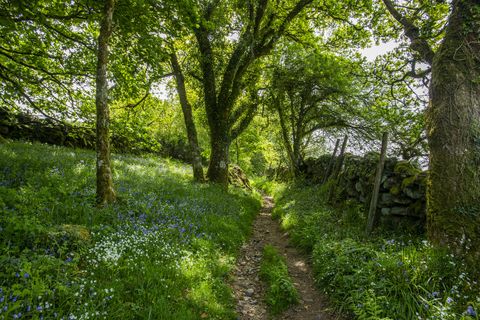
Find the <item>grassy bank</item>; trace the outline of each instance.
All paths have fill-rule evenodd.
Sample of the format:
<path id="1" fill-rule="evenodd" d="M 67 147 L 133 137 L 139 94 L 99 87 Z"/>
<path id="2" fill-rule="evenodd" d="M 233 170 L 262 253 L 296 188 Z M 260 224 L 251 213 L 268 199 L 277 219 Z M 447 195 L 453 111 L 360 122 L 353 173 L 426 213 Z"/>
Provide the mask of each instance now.
<path id="1" fill-rule="evenodd" d="M 277 315 L 286 310 L 292 305 L 297 304 L 299 299 L 297 291 L 288 273 L 288 270 L 285 259 L 272 245 L 266 245 L 263 250 L 262 260 L 260 268 L 260 278 L 266 283 L 266 293 L 265 300 L 271 314 L 273 315 Z"/>
<path id="2" fill-rule="evenodd" d="M 422 236 L 382 230 L 378 230 L 370 237 L 365 236 L 366 217 L 362 208 L 353 204 L 347 204 L 340 208 L 334 209 L 324 204 L 326 189 L 315 186 L 292 185 L 287 187 L 270 187 L 275 192 L 276 206 L 274 215 L 280 218 L 283 228 L 288 230 L 295 244 L 311 254 L 314 271 L 318 288 L 328 295 L 337 308 L 360 319 L 479 319 L 480 303 L 479 285 L 478 280 L 469 276 L 464 265 L 446 252 L 432 247 Z"/>
<path id="3" fill-rule="evenodd" d="M 190 168 L 176 162 L 150 157 L 114 156 L 114 179 L 119 201 L 111 207 L 100 209 L 94 208 L 95 188 L 95 157 L 93 152 L 36 144 L 11 142 L 0 146 L 0 319 L 26 318 L 39 319 L 227 319 L 234 318 L 233 299 L 225 280 L 234 262 L 236 252 L 249 233 L 251 222 L 260 205 L 259 198 L 235 189 L 226 194 L 218 187 L 191 183 Z"/>

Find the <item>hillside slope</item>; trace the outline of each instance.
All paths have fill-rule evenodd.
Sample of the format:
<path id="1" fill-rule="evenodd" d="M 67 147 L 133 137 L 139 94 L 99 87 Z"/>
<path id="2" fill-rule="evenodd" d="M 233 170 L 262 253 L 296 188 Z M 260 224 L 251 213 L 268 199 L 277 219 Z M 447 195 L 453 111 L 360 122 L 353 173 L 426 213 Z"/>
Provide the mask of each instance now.
<path id="1" fill-rule="evenodd" d="M 238 249 L 248 234 L 252 220 L 260 205 L 259 198 L 236 189 L 226 193 L 214 186 L 193 183 L 187 166 L 171 161 L 145 156 L 114 155 L 114 181 L 119 200 L 111 207 L 100 209 L 94 208 L 95 186 L 94 152 L 38 144 L 11 142 L 0 145 L 0 315 L 7 319 L 25 317 L 36 319 L 62 318 L 67 319 L 224 319 L 235 318 L 232 296 L 224 280 L 233 264 Z"/>

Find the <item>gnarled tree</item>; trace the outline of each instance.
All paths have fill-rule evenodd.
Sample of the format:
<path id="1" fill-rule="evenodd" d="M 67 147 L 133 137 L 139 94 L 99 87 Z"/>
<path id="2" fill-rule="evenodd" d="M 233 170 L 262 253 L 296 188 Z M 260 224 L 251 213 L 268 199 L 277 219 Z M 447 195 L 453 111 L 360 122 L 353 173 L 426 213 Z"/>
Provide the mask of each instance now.
<path id="1" fill-rule="evenodd" d="M 411 42 L 411 48 L 416 51 L 420 59 L 431 66 L 430 103 L 426 115 L 427 134 L 430 151 L 430 165 L 427 194 L 427 208 L 428 230 L 430 238 L 435 244 L 451 247 L 454 252 L 466 256 L 471 262 L 479 258 L 480 232 L 480 142 L 480 3 L 476 0 L 456 0 L 451 3 L 451 9 L 443 38 L 438 48 L 432 47 L 418 25 L 395 5 L 392 0 L 383 0 L 389 12 L 402 26 L 406 35 Z"/>
<path id="2" fill-rule="evenodd" d="M 254 100 L 247 103 L 237 103 L 239 97 L 246 94 L 247 81 L 244 79 L 258 59 L 270 53 L 279 39 L 283 36 L 292 22 L 313 0 L 281 1 L 274 2 L 266 0 L 231 3 L 216 1 L 201 1 L 187 2 L 179 1 L 177 7 L 178 15 L 184 18 L 188 27 L 195 37 L 198 51 L 198 60 L 201 71 L 201 80 L 203 87 L 203 97 L 210 133 L 211 154 L 207 175 L 210 181 L 220 183 L 226 187 L 228 182 L 229 147 L 231 143 L 248 125 L 252 119 L 258 105 Z"/>

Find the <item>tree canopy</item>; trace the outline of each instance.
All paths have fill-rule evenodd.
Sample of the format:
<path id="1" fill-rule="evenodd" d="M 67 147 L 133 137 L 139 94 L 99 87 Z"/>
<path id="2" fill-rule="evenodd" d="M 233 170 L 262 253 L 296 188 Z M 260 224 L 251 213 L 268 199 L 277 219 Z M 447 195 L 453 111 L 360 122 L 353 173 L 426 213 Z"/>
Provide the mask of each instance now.
<path id="1" fill-rule="evenodd" d="M 454 243 L 459 252 L 470 251 L 457 241 L 464 233 L 473 238 L 478 226 L 478 169 L 478 104 L 479 20 L 478 0 L 437 1 L 403 1 L 257 0 L 237 1 L 199 0 L 159 1 L 155 0 L 115 1 L 108 41 L 109 59 L 104 59 L 104 74 L 100 77 L 97 69 L 103 40 L 104 2 L 87 0 L 63 1 L 43 1 L 1 0 L 0 5 L 0 74 L 1 106 L 13 112 L 28 112 L 64 125 L 69 124 L 91 128 L 99 124 L 95 109 L 95 93 L 104 92 L 102 105 L 111 109 L 102 122 L 112 125 L 112 138 L 124 134 L 128 143 L 162 146 L 169 144 L 185 146 L 197 180 L 204 181 L 202 165 L 208 163 L 207 180 L 228 187 L 228 166 L 232 161 L 242 163 L 252 173 L 264 172 L 266 167 L 288 167 L 297 174 L 304 158 L 331 149 L 332 141 L 346 133 L 354 137 L 351 152 L 362 152 L 378 141 L 385 130 L 394 138 L 390 153 L 408 160 L 430 161 L 429 217 L 432 238 L 439 244 Z M 362 54 L 362 49 L 385 43 L 396 47 L 385 54 L 369 60 Z M 441 226 L 449 221 L 454 212 L 473 212 L 458 219 L 462 231 L 452 232 Z M 471 221 L 477 227 L 464 229 Z M 103 139 L 109 139 L 108 129 Z"/>

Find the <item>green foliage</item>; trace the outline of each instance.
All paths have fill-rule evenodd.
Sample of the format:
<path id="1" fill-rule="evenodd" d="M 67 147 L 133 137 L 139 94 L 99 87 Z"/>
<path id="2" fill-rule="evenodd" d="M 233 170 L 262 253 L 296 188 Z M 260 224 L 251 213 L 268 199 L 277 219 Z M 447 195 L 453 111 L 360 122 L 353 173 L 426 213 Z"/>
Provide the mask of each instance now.
<path id="1" fill-rule="evenodd" d="M 268 92 L 270 109 L 277 113 L 281 132 L 282 142 L 285 146 L 290 166 L 295 174 L 298 175 L 298 167 L 305 157 L 306 153 L 311 146 L 313 137 L 321 130 L 344 128 L 347 123 L 347 118 L 353 113 L 351 109 L 338 101 L 346 101 L 359 89 L 353 84 L 355 78 L 353 74 L 359 66 L 357 62 L 319 49 L 307 50 L 299 44 L 286 42 L 272 59 L 274 66 L 268 76 L 269 84 Z"/>
<path id="2" fill-rule="evenodd" d="M 255 177 L 252 181 L 253 186 L 262 192 L 268 195 L 274 196 L 280 193 L 286 186 L 285 184 L 278 182 L 264 176 L 262 177 Z"/>
<path id="3" fill-rule="evenodd" d="M 270 311 L 274 316 L 288 309 L 292 305 L 298 303 L 298 293 L 291 279 L 288 274 L 288 269 L 285 260 L 272 245 L 266 245 L 263 250 L 263 254 L 260 269 L 260 277 L 267 283 L 267 291 L 265 299 Z"/>
<path id="4" fill-rule="evenodd" d="M 149 319 L 199 319 L 203 313 L 212 319 L 234 319 L 234 310 L 232 297 L 225 280 L 233 264 L 238 249 L 249 233 L 250 225 L 259 207 L 259 198 L 233 188 L 227 194 L 219 187 L 192 183 L 188 167 L 172 161 L 158 159 L 151 156 L 137 157 L 122 155 L 113 155 L 114 174 L 119 200 L 115 205 L 100 209 L 95 207 L 94 173 L 95 153 L 37 144 L 7 143 L 0 146 L 0 259 L 0 301 L 1 315 L 8 319 L 20 315 L 35 318 L 74 317 L 86 319 Z"/>
<path id="5" fill-rule="evenodd" d="M 298 186 L 287 187 L 277 199 L 277 203 L 283 226 L 287 228 L 295 243 L 312 254 L 312 260 L 315 276 L 319 289 L 325 292 L 339 309 L 353 314 L 360 319 L 478 319 L 476 315 L 480 307 L 479 283 L 467 273 L 467 266 L 445 251 L 434 247 L 421 237 L 410 235 L 390 233 L 379 230 L 371 237 L 366 237 L 364 233 L 365 220 L 363 212 L 351 204 L 341 208 L 332 209 L 323 205 L 325 198 L 325 188 Z"/>

